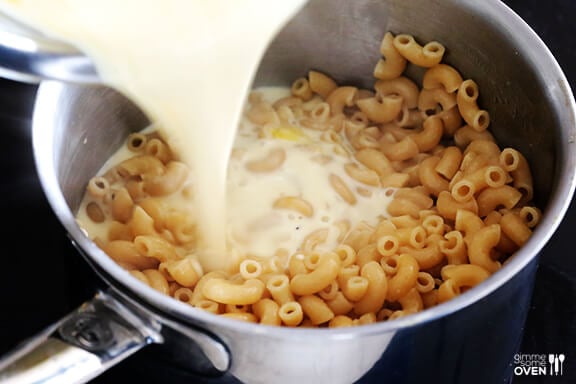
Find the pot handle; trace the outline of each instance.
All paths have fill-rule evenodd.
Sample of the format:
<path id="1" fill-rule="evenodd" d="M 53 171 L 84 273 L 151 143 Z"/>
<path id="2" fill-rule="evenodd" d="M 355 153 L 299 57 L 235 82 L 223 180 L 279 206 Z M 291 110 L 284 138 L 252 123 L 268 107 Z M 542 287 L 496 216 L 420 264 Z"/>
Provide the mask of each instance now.
<path id="1" fill-rule="evenodd" d="M 160 323 L 148 317 L 140 316 L 107 293 L 99 292 L 89 301 L 44 331 L 20 345 L 16 350 L 0 360 L 0 384 L 46 383 L 62 384 L 87 382 L 148 344 L 163 342 Z"/>
<path id="2" fill-rule="evenodd" d="M 0 67 L 0 76 L 13 80 L 28 83 L 36 84 L 45 79 L 49 79 L 94 84 L 101 83 L 98 74 L 91 60 L 82 53 L 70 45 L 53 39 L 27 26 L 6 14 L 0 12 L 0 56 L 2 60 Z"/>

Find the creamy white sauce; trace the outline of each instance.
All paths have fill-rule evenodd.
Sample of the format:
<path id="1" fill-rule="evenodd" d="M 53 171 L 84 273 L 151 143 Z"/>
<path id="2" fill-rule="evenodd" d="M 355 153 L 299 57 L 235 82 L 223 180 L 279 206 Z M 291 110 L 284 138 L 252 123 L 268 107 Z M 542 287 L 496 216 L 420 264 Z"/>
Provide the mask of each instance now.
<path id="1" fill-rule="evenodd" d="M 297 251 L 308 234 L 325 227 L 331 231 L 320 249 L 333 249 L 337 244 L 338 231 L 334 224 L 345 219 L 353 225 L 362 221 L 376 225 L 391 198 L 383 188 L 367 188 L 348 176 L 342 167 L 352 159 L 336 155 L 331 144 L 320 140 L 320 133 L 309 130 L 296 140 L 258 139 L 252 124 L 241 116 L 257 65 L 268 43 L 285 21 L 303 4 L 304 0 L 267 1 L 263 0 L 121 0 L 3 0 L 1 8 L 51 35 L 71 43 L 92 57 L 104 82 L 124 93 L 138 104 L 163 131 L 168 142 L 193 171 L 191 181 L 195 188 L 193 202 L 175 195 L 165 200 L 170 209 L 188 210 L 196 219 L 199 242 L 195 251 L 205 270 L 225 269 L 246 255 L 270 257 L 280 248 L 291 254 Z M 278 171 L 267 173 L 255 173 L 247 170 L 246 163 L 262 157 L 272 148 L 282 148 L 287 157 Z M 357 194 L 357 201 L 353 206 L 344 201 L 330 184 L 329 174 L 337 174 L 353 190 L 359 187 L 370 190 L 370 198 Z M 273 209 L 274 202 L 281 196 L 297 196 L 309 202 L 315 209 L 309 218 L 289 209 Z M 108 222 L 94 224 L 81 209 L 77 219 L 92 238 L 106 238 Z M 287 89 L 261 89 L 262 96 L 271 102 L 287 93 Z M 107 162 L 102 171 L 130 155 L 126 150 L 122 150 Z M 246 154 L 228 159 L 233 146 Z M 318 155 L 329 155 L 329 161 L 322 163 L 317 161 Z"/>
<path id="2" fill-rule="evenodd" d="M 304 4 L 305 0 L 266 1 L 262 0 L 4 0 L 0 2 L 0 10 L 50 35 L 73 44 L 93 59 L 104 82 L 124 93 L 138 104 L 165 132 L 170 144 L 191 167 L 195 176 L 196 214 L 200 216 L 201 260 L 207 270 L 225 268 L 230 262 L 226 246 L 226 209 L 225 184 L 228 159 L 245 98 L 260 60 L 269 42 L 288 19 Z"/>
<path id="3" fill-rule="evenodd" d="M 226 189 L 227 213 L 226 224 L 228 245 L 237 257 L 252 256 L 263 258 L 272 257 L 281 249 L 291 255 L 297 253 L 306 237 L 315 231 L 325 229 L 329 231 L 326 241 L 318 245 L 317 251 L 333 250 L 338 244 L 339 231 L 337 222 L 347 221 L 354 225 L 362 221 L 375 226 L 386 213 L 386 208 L 392 198 L 389 189 L 368 186 L 351 178 L 344 170 L 344 164 L 356 161 L 351 157 L 335 154 L 333 144 L 321 139 L 323 132 L 304 128 L 296 124 L 288 127 L 271 125 L 270 130 L 293 128 L 297 134 L 289 135 L 290 139 L 268 138 L 258 138 L 259 129 L 244 116 L 240 122 L 233 149 L 242 155 L 231 156 L 227 176 Z M 286 158 L 280 168 L 272 172 L 257 173 L 249 170 L 246 165 L 254 160 L 264 158 L 270 150 L 282 148 L 285 152 Z M 77 217 L 78 221 L 91 237 L 106 239 L 111 220 L 100 223 L 93 222 L 86 214 L 85 206 L 92 200 L 88 195 L 84 200 Z M 282 196 L 298 196 L 311 204 L 315 211 L 309 218 L 291 209 L 273 209 L 274 202 Z M 369 192 L 370 196 L 355 193 L 357 204 L 351 205 L 342 199 L 330 184 L 329 174 L 336 174 L 354 191 L 361 188 Z M 264 87 L 255 90 L 270 104 L 289 94 L 289 89 L 281 87 Z M 179 193 L 161 197 L 167 209 L 182 210 L 192 202 Z M 122 146 L 106 163 L 97 174 L 103 174 L 113 166 L 133 156 L 126 146 Z M 186 185 L 194 184 L 193 174 Z M 151 132 L 155 127 L 150 127 L 142 133 Z M 196 213 L 192 212 L 193 217 L 201 217 Z M 325 159 L 320 163 L 319 158 Z"/>
<path id="4" fill-rule="evenodd" d="M 229 241 L 242 253 L 262 257 L 271 257 L 278 248 L 295 254 L 307 235 L 319 229 L 329 229 L 327 241 L 318 245 L 318 250 L 333 250 L 338 244 L 339 231 L 336 223 L 346 220 L 353 225 L 363 221 L 370 225 L 376 225 L 381 218 L 386 215 L 386 208 L 392 197 L 387 189 L 367 186 L 351 178 L 344 170 L 344 165 L 355 161 L 353 157 L 346 157 L 335 153 L 333 144 L 321 139 L 323 132 L 296 126 L 297 131 L 302 135 L 288 140 L 275 138 L 259 139 L 252 125 L 245 118 L 240 125 L 234 148 L 246 152 L 240 157 L 232 156 L 229 167 L 227 187 Z M 246 166 L 250 161 L 265 158 L 271 149 L 285 150 L 286 157 L 281 167 L 273 172 L 256 173 L 249 171 Z M 315 210 L 310 218 L 289 209 L 272 209 L 275 201 L 284 196 L 299 197 L 308 202 Z M 329 174 L 338 175 L 354 193 L 358 187 L 370 192 L 369 197 L 355 193 L 357 201 L 353 206 L 347 203 L 330 184 Z M 270 104 L 284 96 L 289 96 L 289 89 L 266 87 L 257 90 Z M 278 129 L 287 129 L 281 125 Z M 273 124 L 271 130 L 277 129 Z"/>

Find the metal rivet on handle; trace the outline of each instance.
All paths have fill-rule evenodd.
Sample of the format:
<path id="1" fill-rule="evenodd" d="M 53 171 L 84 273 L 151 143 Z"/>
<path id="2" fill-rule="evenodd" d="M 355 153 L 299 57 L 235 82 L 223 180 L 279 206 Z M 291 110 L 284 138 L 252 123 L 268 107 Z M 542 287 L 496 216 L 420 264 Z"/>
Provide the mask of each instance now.
<path id="1" fill-rule="evenodd" d="M 98 351 L 107 349 L 114 342 L 114 335 L 108 319 L 96 316 L 90 313 L 80 313 L 75 316 L 73 316 L 63 323 L 59 330 L 60 336 L 66 341 L 85 349 L 92 351 Z"/>

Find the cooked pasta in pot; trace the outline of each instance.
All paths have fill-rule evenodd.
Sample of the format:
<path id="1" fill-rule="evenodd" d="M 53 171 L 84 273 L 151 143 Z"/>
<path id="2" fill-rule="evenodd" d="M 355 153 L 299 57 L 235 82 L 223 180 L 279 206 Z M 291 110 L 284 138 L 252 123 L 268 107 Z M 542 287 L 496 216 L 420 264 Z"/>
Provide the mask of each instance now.
<path id="1" fill-rule="evenodd" d="M 532 179 L 527 160 L 515 148 L 501 148 L 489 131 L 490 115 L 477 104 L 478 85 L 441 60 L 445 49 L 439 42 L 418 43 L 411 35 L 385 33 L 372 90 L 335 82 L 328 74 L 314 69 L 285 88 L 266 87 L 254 89 L 248 98 L 229 163 L 227 191 L 227 248 L 237 262 L 226 270 L 208 270 L 197 256 L 202 243 L 197 230 L 201 226 L 192 209 L 194 172 L 188 168 L 154 126 L 127 137 L 126 144 L 89 183 L 78 219 L 81 226 L 108 255 L 142 282 L 196 308 L 236 319 L 276 326 L 331 327 L 351 326 L 395 319 L 440 304 L 481 283 L 500 268 L 529 238 L 540 217 L 540 210 L 532 204 Z M 424 67 L 422 86 L 404 75 L 409 64 Z"/>

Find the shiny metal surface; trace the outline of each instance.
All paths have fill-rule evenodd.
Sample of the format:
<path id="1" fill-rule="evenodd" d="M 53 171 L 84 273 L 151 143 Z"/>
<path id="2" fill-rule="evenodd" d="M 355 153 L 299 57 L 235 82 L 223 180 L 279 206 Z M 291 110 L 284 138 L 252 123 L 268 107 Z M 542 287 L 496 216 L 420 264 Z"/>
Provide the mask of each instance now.
<path id="1" fill-rule="evenodd" d="M 111 296 L 100 292 L 94 298 L 39 335 L 23 344 L 20 349 L 0 361 L 0 382 L 7 384 L 37 383 L 72 384 L 87 381 L 149 344 L 163 341 L 160 332 L 160 324 L 151 317 L 137 316 Z"/>
<path id="2" fill-rule="evenodd" d="M 49 79 L 88 83 L 99 83 L 98 75 L 90 60 L 75 48 L 50 38 L 18 22 L 4 14 L 0 12 L 0 57 L 2 58 L 0 66 L 0 76 L 13 80 L 31 83 L 37 83 L 44 79 Z"/>
<path id="3" fill-rule="evenodd" d="M 0 360 L 0 383 L 7 384 L 39 383 L 70 384 L 86 382 L 123 360 L 147 345 L 164 343 L 166 337 L 170 339 L 171 348 L 176 351 L 181 359 L 188 359 L 187 364 L 203 368 L 204 372 L 216 375 L 226 372 L 231 364 L 228 349 L 216 338 L 152 313 L 120 292 L 111 289 L 107 292 L 100 291 L 89 301 L 82 304 L 79 308 L 63 318 L 44 331 L 23 343 L 14 351 Z M 191 348 L 193 344 L 198 350 Z"/>
<path id="4" fill-rule="evenodd" d="M 226 346 L 233 358 L 229 373 L 244 382 L 257 383 L 282 382 L 346 383 L 372 375 L 381 375 L 396 383 L 421 382 L 432 377 L 443 383 L 458 382 L 480 383 L 505 381 L 510 372 L 509 362 L 520 340 L 538 254 L 562 220 L 574 191 L 576 180 L 576 132 L 574 99 L 562 71 L 544 45 L 528 26 L 499 1 L 449 0 L 355 0 L 314 0 L 279 34 L 263 61 L 256 80 L 257 84 L 285 84 L 312 68 L 332 74 L 341 82 L 369 86 L 380 39 L 386 30 L 410 33 L 423 40 L 438 39 L 448 47 L 446 60 L 480 85 L 482 105 L 492 113 L 492 129 L 501 144 L 515 146 L 526 154 L 534 171 L 537 203 L 544 208 L 543 220 L 528 243 L 504 268 L 482 284 L 449 302 L 415 315 L 393 321 L 349 329 L 320 330 L 275 328 L 237 322 L 203 313 L 166 297 L 132 278 L 85 237 L 74 221 L 74 214 L 88 180 L 130 132 L 144 127 L 147 119 L 134 105 L 111 89 L 46 82 L 40 86 L 34 119 L 34 147 L 39 174 L 46 194 L 56 214 L 88 261 L 105 281 L 120 292 L 147 307 L 160 322 L 166 319 L 216 335 Z M 488 356 L 487 342 L 500 345 L 497 356 Z"/>

